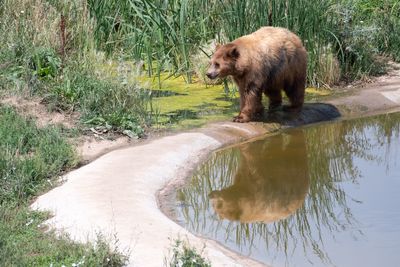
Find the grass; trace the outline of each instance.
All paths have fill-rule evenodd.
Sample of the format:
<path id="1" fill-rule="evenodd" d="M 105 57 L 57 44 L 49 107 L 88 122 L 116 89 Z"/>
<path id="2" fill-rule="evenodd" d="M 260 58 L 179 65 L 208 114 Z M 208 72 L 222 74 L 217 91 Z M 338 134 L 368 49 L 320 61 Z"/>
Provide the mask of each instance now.
<path id="1" fill-rule="evenodd" d="M 111 249 L 105 239 L 99 236 L 95 246 L 88 244 L 75 244 L 66 236 L 58 237 L 52 232 L 44 232 L 42 224 L 50 215 L 43 213 L 29 210 L 29 204 L 35 196 L 57 184 L 55 178 L 63 171 L 71 168 L 78 163 L 73 148 L 65 140 L 61 129 L 51 126 L 44 128 L 37 128 L 34 121 L 28 118 L 24 118 L 19 115 L 10 107 L 0 106 L 0 244 L 0 257 L 2 266 L 66 266 L 74 264 L 78 266 L 122 266 L 126 261 L 126 257 Z"/>
<path id="2" fill-rule="evenodd" d="M 0 204 L 13 202 L 20 203 L 29 199 L 36 193 L 42 191 L 48 183 L 47 180 L 59 174 L 62 170 L 70 168 L 76 164 L 75 154 L 72 148 L 61 136 L 60 130 L 53 127 L 49 127 L 45 129 L 38 129 L 33 120 L 22 118 L 12 109 L 7 107 L 1 107 L 0 112 L 0 177 L 2 177 L 2 181 L 0 189 Z"/>
<path id="3" fill-rule="evenodd" d="M 317 3 L 308 0 L 294 1 L 265 0 L 246 2 L 234 0 L 224 1 L 175 1 L 124 0 L 117 3 L 109 0 L 77 0 L 64 2 L 49 0 L 4 0 L 0 6 L 0 32 L 4 41 L 0 44 L 0 87 L 8 91 L 26 92 L 43 97 L 50 109 L 66 112 L 79 110 L 83 127 L 98 127 L 133 137 L 141 137 L 152 124 L 162 127 L 190 127 L 202 125 L 209 120 L 230 118 L 237 105 L 234 88 L 231 83 L 207 87 L 202 85 L 207 58 L 212 52 L 212 43 L 228 41 L 267 25 L 287 27 L 300 35 L 309 53 L 308 85 L 314 88 L 329 87 L 341 80 L 350 80 L 384 71 L 384 63 L 374 60 L 379 56 L 398 58 L 399 43 L 395 33 L 400 23 L 398 17 L 399 7 L 394 0 L 379 2 L 361 0 L 321 1 Z M 188 97 L 178 95 L 162 98 L 149 94 L 148 90 L 143 90 L 143 78 L 116 70 L 115 76 L 105 72 L 102 66 L 107 64 L 108 57 L 119 62 L 132 62 L 143 67 L 147 75 L 155 80 L 150 82 L 150 90 L 159 89 L 187 93 Z M 221 91 L 231 95 L 225 98 Z M 198 94 L 200 88 L 206 91 Z M 125 79 L 127 75 L 132 76 L 129 80 Z M 184 86 L 181 81 L 189 85 Z"/>
<path id="4" fill-rule="evenodd" d="M 65 111 L 70 110 L 78 110 L 81 114 L 82 122 L 87 125 L 101 126 L 114 131 L 124 133 L 130 136 L 140 137 L 144 134 L 144 130 L 150 125 L 152 120 L 151 101 L 151 96 L 147 92 L 143 90 L 135 83 L 125 84 L 115 81 L 98 78 L 93 74 L 88 71 L 83 70 L 79 71 L 79 67 L 74 68 L 69 69 L 65 69 L 63 78 L 55 86 L 52 90 L 46 93 L 46 100 L 52 105 Z"/>
<path id="5" fill-rule="evenodd" d="M 108 241 L 99 237 L 95 245 L 91 244 L 78 244 L 74 243 L 66 236 L 58 237 L 52 232 L 46 233 L 40 228 L 41 224 L 47 217 L 45 214 L 30 211 L 27 207 L 17 207 L 7 206 L 2 208 L 0 215 L 0 250 L 1 266 L 124 266 L 126 258 L 118 253 L 110 249 Z"/>

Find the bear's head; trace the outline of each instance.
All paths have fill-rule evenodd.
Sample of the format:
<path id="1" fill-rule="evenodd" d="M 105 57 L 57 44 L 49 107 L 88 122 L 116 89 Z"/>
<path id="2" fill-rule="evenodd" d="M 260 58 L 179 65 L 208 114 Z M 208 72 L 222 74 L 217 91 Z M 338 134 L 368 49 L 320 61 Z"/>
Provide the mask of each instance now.
<path id="1" fill-rule="evenodd" d="M 223 78 L 229 75 L 235 75 L 236 69 L 236 63 L 240 55 L 236 44 L 232 43 L 229 43 L 224 45 L 217 45 L 216 50 L 210 61 L 210 66 L 206 74 L 208 78 L 213 79 L 219 78 Z"/>
<path id="2" fill-rule="evenodd" d="M 233 221 L 240 221 L 243 210 L 236 196 L 231 193 L 229 189 L 224 191 L 224 189 L 220 191 L 216 190 L 212 191 L 209 195 L 210 200 L 214 209 L 219 216 L 219 219 L 227 219 Z"/>

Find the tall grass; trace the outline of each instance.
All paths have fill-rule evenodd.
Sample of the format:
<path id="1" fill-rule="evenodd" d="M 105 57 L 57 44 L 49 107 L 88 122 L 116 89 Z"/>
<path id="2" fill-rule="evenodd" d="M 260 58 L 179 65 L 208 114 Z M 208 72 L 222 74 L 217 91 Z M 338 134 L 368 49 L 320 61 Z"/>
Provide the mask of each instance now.
<path id="1" fill-rule="evenodd" d="M 326 68 L 331 62 L 323 62 L 321 67 L 321 59 L 335 58 L 342 70 L 344 78 L 354 79 L 366 74 L 374 74 L 380 71 L 374 64 L 376 55 L 384 53 L 395 58 L 399 57 L 399 42 L 396 34 L 400 29 L 399 8 L 396 0 L 375 1 L 359 0 L 342 0 L 338 1 L 328 0 L 315 1 L 305 0 L 258 0 L 254 1 L 222 0 L 179 1 L 175 0 L 127 0 L 119 1 L 118 5 L 109 0 L 88 0 L 90 12 L 97 22 L 95 28 L 96 38 L 102 46 L 112 50 L 110 44 L 119 44 L 119 48 L 124 49 L 125 54 L 137 60 L 145 60 L 149 76 L 166 70 L 176 74 L 184 74 L 190 83 L 194 63 L 190 59 L 190 55 L 198 53 L 202 45 L 213 39 L 224 42 L 252 32 L 262 26 L 268 25 L 286 27 L 297 33 L 302 38 L 309 53 L 308 80 L 310 85 L 321 85 L 336 82 L 337 79 L 330 78 L 336 75 L 317 74 L 324 71 L 332 71 L 339 72 L 337 68 Z M 329 56 L 324 56 L 327 51 L 326 47 L 331 47 Z M 383 14 L 384 20 L 379 19 Z"/>

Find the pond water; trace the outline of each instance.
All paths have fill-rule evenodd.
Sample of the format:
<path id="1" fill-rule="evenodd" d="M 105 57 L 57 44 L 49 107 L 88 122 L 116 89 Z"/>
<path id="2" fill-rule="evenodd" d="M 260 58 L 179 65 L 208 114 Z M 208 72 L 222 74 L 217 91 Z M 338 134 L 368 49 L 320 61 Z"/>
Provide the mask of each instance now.
<path id="1" fill-rule="evenodd" d="M 186 186 L 177 191 L 177 204 L 178 222 L 192 232 L 214 240 L 235 251 L 272 266 L 400 266 L 400 112 L 361 119 L 334 122 L 287 130 L 282 133 L 215 152 L 194 174 Z"/>

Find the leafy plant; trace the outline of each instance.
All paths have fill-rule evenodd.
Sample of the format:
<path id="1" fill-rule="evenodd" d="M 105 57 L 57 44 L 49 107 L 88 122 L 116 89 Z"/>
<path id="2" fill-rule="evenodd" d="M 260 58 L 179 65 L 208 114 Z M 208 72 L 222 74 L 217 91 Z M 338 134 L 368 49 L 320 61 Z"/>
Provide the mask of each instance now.
<path id="1" fill-rule="evenodd" d="M 173 242 L 175 242 L 172 248 L 172 256 L 170 260 L 166 262 L 165 266 L 174 267 L 211 267 L 211 264 L 206 260 L 193 248 L 183 241 L 178 239 Z"/>
<path id="2" fill-rule="evenodd" d="M 61 59 L 54 51 L 49 49 L 40 48 L 34 52 L 29 61 L 30 66 L 33 71 L 33 75 L 43 79 L 46 78 L 55 78 L 60 71 L 61 65 Z"/>

